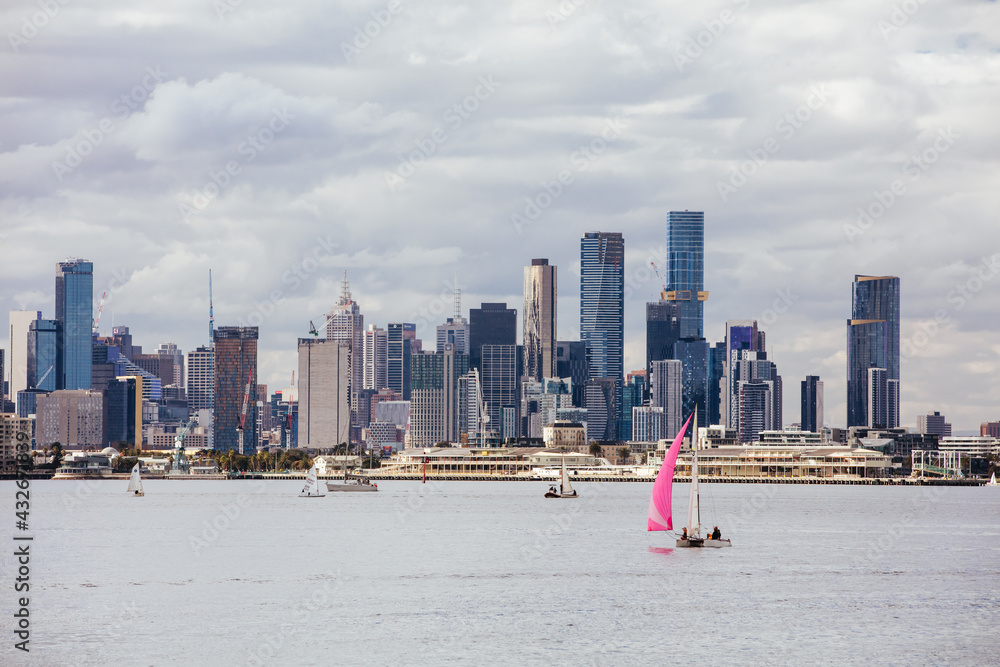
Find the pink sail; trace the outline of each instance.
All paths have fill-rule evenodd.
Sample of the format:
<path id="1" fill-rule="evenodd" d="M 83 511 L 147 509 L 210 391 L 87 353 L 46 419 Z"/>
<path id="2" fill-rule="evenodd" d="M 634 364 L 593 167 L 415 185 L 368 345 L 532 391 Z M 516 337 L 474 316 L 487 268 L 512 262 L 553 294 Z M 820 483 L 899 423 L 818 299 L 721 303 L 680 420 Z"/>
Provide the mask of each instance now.
<path id="1" fill-rule="evenodd" d="M 661 531 L 672 530 L 671 505 L 671 494 L 674 471 L 681 443 L 692 418 L 690 415 L 689 418 L 680 430 L 664 458 L 663 463 L 654 483 L 650 500 L 647 531 Z"/>

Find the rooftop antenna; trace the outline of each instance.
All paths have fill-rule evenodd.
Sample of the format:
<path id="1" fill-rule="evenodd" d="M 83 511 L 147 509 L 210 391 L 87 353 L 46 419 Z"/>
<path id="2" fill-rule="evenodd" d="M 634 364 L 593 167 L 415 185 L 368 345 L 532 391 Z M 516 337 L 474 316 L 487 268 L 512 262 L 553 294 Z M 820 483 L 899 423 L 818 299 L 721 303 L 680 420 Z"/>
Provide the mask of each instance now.
<path id="1" fill-rule="evenodd" d="M 209 297 L 210 301 L 209 316 L 209 339 L 208 343 L 211 354 L 209 355 L 208 372 L 209 391 L 208 404 L 209 413 L 213 424 L 213 428 L 209 430 L 209 447 L 214 449 L 214 313 L 212 289 L 212 282 L 211 269 L 209 269 Z"/>
<path id="2" fill-rule="evenodd" d="M 461 319 L 461 290 L 459 286 L 457 271 L 456 270 L 454 284 L 454 319 L 457 320 Z"/>

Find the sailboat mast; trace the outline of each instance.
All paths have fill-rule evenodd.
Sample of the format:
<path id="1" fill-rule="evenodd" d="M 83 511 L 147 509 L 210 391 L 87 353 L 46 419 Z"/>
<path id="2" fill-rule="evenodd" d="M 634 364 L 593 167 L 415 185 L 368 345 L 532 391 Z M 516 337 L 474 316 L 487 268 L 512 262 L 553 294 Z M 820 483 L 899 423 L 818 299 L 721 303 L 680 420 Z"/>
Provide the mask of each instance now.
<path id="1" fill-rule="evenodd" d="M 695 537 L 700 537 L 700 515 L 698 481 L 698 462 L 697 464 L 698 440 L 697 407 L 696 406 L 693 422 L 693 426 L 691 439 L 692 447 L 691 472 L 691 485 L 689 503 L 688 528 L 688 535 Z"/>

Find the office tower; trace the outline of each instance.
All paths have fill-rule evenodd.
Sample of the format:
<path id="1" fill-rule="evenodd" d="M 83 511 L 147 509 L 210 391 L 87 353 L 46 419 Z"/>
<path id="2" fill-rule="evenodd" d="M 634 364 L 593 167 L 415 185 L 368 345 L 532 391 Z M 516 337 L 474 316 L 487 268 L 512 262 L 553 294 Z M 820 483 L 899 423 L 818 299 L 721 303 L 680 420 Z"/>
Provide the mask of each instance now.
<path id="1" fill-rule="evenodd" d="M 103 395 L 101 391 L 88 390 L 58 390 L 46 395 L 37 396 L 36 447 L 45 447 L 59 442 L 65 449 L 81 449 L 89 447 L 103 448 L 104 444 L 103 429 Z"/>
<path id="2" fill-rule="evenodd" d="M 412 341 L 416 340 L 416 329 L 414 323 L 389 323 L 387 334 L 387 379 L 388 387 L 397 393 L 405 400 L 410 400 L 410 388 L 411 358 L 413 350 Z"/>
<path id="3" fill-rule="evenodd" d="M 883 414 L 889 428 L 897 427 L 899 410 L 900 314 L 900 282 L 898 277 L 889 276 L 881 277 L 856 275 L 852 287 L 852 317 L 847 323 L 847 426 L 864 426 L 873 421 L 868 412 L 871 401 L 868 368 L 883 368 L 886 372 L 886 390 L 876 407 L 880 420 Z"/>
<path id="4" fill-rule="evenodd" d="M 57 263 L 55 287 L 56 314 L 55 319 L 60 322 L 62 341 L 62 375 L 58 380 L 61 389 L 91 389 L 91 349 L 93 316 L 93 264 L 87 260 L 75 259 Z"/>
<path id="5" fill-rule="evenodd" d="M 192 414 L 200 410 L 210 410 L 212 405 L 212 393 L 214 389 L 211 372 L 212 368 L 213 348 L 208 346 L 199 346 L 196 350 L 190 351 L 187 355 L 187 398 L 189 410 Z"/>
<path id="6" fill-rule="evenodd" d="M 504 408 L 510 407 L 516 410 L 519 403 L 519 391 L 517 369 L 517 345 L 500 345 L 486 344 L 480 348 L 481 360 L 480 377 L 482 384 L 482 396 L 490 420 L 484 429 L 488 432 L 493 432 L 502 438 L 517 436 L 516 425 L 512 434 L 504 428 Z"/>
<path id="7" fill-rule="evenodd" d="M 415 448 L 430 447 L 439 442 L 456 442 L 460 440 L 459 423 L 459 378 L 468 372 L 468 354 L 456 354 L 453 344 L 446 343 L 441 351 L 420 353 L 412 356 L 411 397 L 410 446 Z"/>
<path id="8" fill-rule="evenodd" d="M 258 327 L 219 327 L 214 330 L 214 384 L 213 393 L 214 415 L 214 445 L 216 450 L 235 450 L 240 454 L 253 455 L 257 441 L 256 426 L 256 402 L 251 395 L 257 384 L 257 349 Z M 243 451 L 239 452 L 241 413 L 246 398 L 247 411 L 243 424 Z"/>
<path id="9" fill-rule="evenodd" d="M 704 290 L 704 212 L 672 211 L 668 213 L 667 228 L 667 271 L 666 300 L 680 304 L 681 338 L 703 338 L 703 303 L 708 297 L 708 292 Z"/>
<path id="10" fill-rule="evenodd" d="M 458 421 L 459 437 L 466 436 L 466 440 L 472 444 L 479 444 L 481 431 L 481 416 L 482 406 L 479 401 L 479 388 L 480 382 L 478 369 L 472 369 L 458 378 Z"/>
<path id="11" fill-rule="evenodd" d="M 750 354 L 764 349 L 764 335 L 758 329 L 756 320 L 732 320 L 726 322 L 726 332 L 724 344 L 723 377 L 720 386 L 720 423 L 736 429 L 736 416 L 738 412 L 739 395 L 736 389 L 736 383 L 739 379 L 735 372 L 737 361 L 756 357 Z"/>
<path id="12" fill-rule="evenodd" d="M 633 439 L 635 434 L 633 422 L 633 408 L 643 405 L 645 398 L 648 393 L 647 370 L 633 371 L 627 374 L 622 393 L 622 417 L 620 427 L 619 439 L 625 441 Z"/>
<path id="13" fill-rule="evenodd" d="M 708 403 L 710 374 L 709 357 L 710 347 L 705 339 L 684 338 L 675 343 L 673 358 L 682 363 L 682 414 L 691 414 L 697 409 L 701 419 L 707 419 L 709 415 L 707 408 Z"/>
<path id="14" fill-rule="evenodd" d="M 487 345 L 516 345 L 516 323 L 517 313 L 516 309 L 508 308 L 506 303 L 492 303 L 484 302 L 479 309 L 470 309 L 469 326 L 469 350 L 471 367 L 482 369 L 482 346 Z"/>
<path id="15" fill-rule="evenodd" d="M 593 378 L 585 385 L 585 403 L 587 411 L 587 441 L 601 441 L 608 442 L 617 440 L 619 433 L 620 398 L 622 383 L 611 378 Z"/>
<path id="16" fill-rule="evenodd" d="M 27 379 L 28 369 L 28 360 L 27 356 L 29 327 L 31 322 L 41 319 L 41 312 L 32 310 L 17 310 L 9 312 L 10 355 L 8 362 L 10 384 L 8 391 L 12 400 L 16 400 L 17 393 L 29 387 Z"/>
<path id="17" fill-rule="evenodd" d="M 605 377 L 622 381 L 624 366 L 623 328 L 624 318 L 624 241 L 621 233 L 587 232 L 581 240 L 580 319 L 580 337 L 587 345 L 590 356 L 592 377 Z"/>
<path id="18" fill-rule="evenodd" d="M 364 332 L 363 316 L 358 305 L 352 298 L 346 272 L 345 270 L 341 286 L 341 294 L 335 307 L 331 310 L 326 327 L 326 339 L 340 342 L 349 345 L 351 371 L 350 402 L 353 415 L 352 425 L 358 428 L 358 392 L 364 388 L 363 376 L 364 372 L 363 354 Z"/>
<path id="19" fill-rule="evenodd" d="M 871 367 L 867 369 L 868 384 L 866 413 L 868 421 L 866 426 L 870 428 L 888 428 L 888 400 L 887 369 Z"/>
<path id="20" fill-rule="evenodd" d="M 590 377 L 590 368 L 587 359 L 586 343 L 582 341 L 557 341 L 556 346 L 556 376 L 563 378 L 570 378 L 572 385 L 572 397 L 573 405 L 577 407 L 584 407 L 584 388 Z"/>
<path id="21" fill-rule="evenodd" d="M 760 432 L 764 430 L 776 430 L 773 425 L 775 420 L 773 412 L 774 402 L 774 392 L 773 384 L 765 381 L 757 380 L 739 382 L 739 417 L 735 428 L 741 443 L 750 443 L 758 440 Z"/>
<path id="22" fill-rule="evenodd" d="M 767 359 L 765 333 L 759 330 L 755 320 L 735 320 L 726 322 L 725 361 L 721 386 L 720 399 L 723 424 L 737 431 L 741 442 L 753 442 L 761 430 L 780 430 L 783 424 L 782 405 L 782 381 L 773 362 Z"/>
<path id="23" fill-rule="evenodd" d="M 917 415 L 917 433 L 937 435 L 941 437 L 950 437 L 952 434 L 952 425 L 946 422 L 946 417 L 935 410 L 934 414 L 922 415 Z"/>
<path id="24" fill-rule="evenodd" d="M 26 342 L 26 378 L 27 388 L 53 391 L 59 388 L 59 382 L 62 375 L 62 364 L 65 356 L 60 354 L 63 338 L 61 334 L 61 324 L 58 320 L 37 319 L 30 321 Z"/>
<path id="25" fill-rule="evenodd" d="M 674 358 L 674 346 L 681 336 L 681 303 L 674 301 L 661 300 L 657 302 L 647 302 L 646 307 L 646 365 L 647 375 L 651 370 L 651 362 Z"/>
<path id="26" fill-rule="evenodd" d="M 446 344 L 450 344 L 454 347 L 456 354 L 469 354 L 469 324 L 463 317 L 451 317 L 447 319 L 445 324 L 438 325 L 436 331 L 436 350 L 443 350 Z"/>
<path id="27" fill-rule="evenodd" d="M 660 430 L 662 437 L 673 438 L 680 429 L 684 419 L 683 404 L 683 363 L 678 360 L 663 360 L 653 362 L 650 383 L 650 406 L 663 408 L 663 423 Z"/>
<path id="28" fill-rule="evenodd" d="M 523 344 L 524 348 L 524 376 L 537 380 L 555 376 L 555 349 L 557 329 L 557 278 L 556 267 L 549 265 L 547 259 L 533 259 L 531 265 L 524 268 Z"/>
<path id="29" fill-rule="evenodd" d="M 121 376 L 110 380 L 106 385 L 104 391 L 104 445 L 114 447 L 120 451 L 123 447 L 142 448 L 143 441 L 142 422 L 142 377 Z"/>
<path id="30" fill-rule="evenodd" d="M 817 433 L 821 433 L 824 426 L 824 385 L 818 376 L 807 376 L 801 383 L 801 401 L 800 426 L 802 431 Z"/>
<path id="31" fill-rule="evenodd" d="M 351 377 L 350 346 L 348 342 L 328 339 L 300 338 L 298 342 L 298 446 L 326 449 L 348 442 L 350 436 L 351 416 L 349 386 Z"/>
<path id="32" fill-rule="evenodd" d="M 165 386 L 174 384 L 176 373 L 173 356 L 154 354 L 134 354 L 128 358 L 130 362 L 150 375 L 159 378 L 161 386 Z"/>
<path id="33" fill-rule="evenodd" d="M 363 388 L 377 391 L 388 387 L 387 365 L 388 361 L 388 339 L 386 330 L 371 324 L 364 333 L 363 352 Z"/>
<path id="34" fill-rule="evenodd" d="M 633 442 L 656 442 L 668 436 L 661 431 L 665 420 L 663 407 L 654 406 L 635 406 L 632 410 L 632 422 L 633 428 L 630 439 Z"/>
<path id="35" fill-rule="evenodd" d="M 722 394 L 721 385 L 723 380 L 726 358 L 726 341 L 720 341 L 712 345 L 709 351 L 709 366 L 710 372 L 705 425 L 715 425 L 721 423 L 721 398 Z"/>
<path id="36" fill-rule="evenodd" d="M 171 384 L 180 387 L 184 387 L 184 355 L 177 345 L 172 343 L 161 343 L 157 349 L 155 354 L 168 358 L 173 369 L 173 376 L 172 380 L 161 377 L 164 381 L 164 385 Z"/>
<path id="37" fill-rule="evenodd" d="M 142 354 L 142 346 L 133 346 L 129 326 L 119 326 L 112 329 L 112 335 L 109 342 L 117 347 L 121 354 L 130 359 L 135 355 Z"/>

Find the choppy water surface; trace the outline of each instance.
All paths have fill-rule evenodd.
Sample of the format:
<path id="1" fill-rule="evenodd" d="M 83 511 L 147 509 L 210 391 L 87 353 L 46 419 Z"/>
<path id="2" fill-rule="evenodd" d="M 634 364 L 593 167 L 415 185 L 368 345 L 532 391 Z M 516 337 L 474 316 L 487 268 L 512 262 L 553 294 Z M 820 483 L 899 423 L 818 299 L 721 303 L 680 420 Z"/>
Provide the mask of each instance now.
<path id="1" fill-rule="evenodd" d="M 733 549 L 674 549 L 670 535 L 645 532 L 650 484 L 579 484 L 577 500 L 545 500 L 543 483 L 381 483 L 379 494 L 331 494 L 319 499 L 298 499 L 301 482 L 149 481 L 144 498 L 127 497 L 124 482 L 32 482 L 32 650 L 27 661 L 4 640 L 0 664 L 300 664 L 611 665 L 685 662 L 704 657 L 720 663 L 980 664 L 998 661 L 995 641 L 1000 612 L 1000 492 L 989 488 L 703 485 L 703 518 L 733 540 Z M 675 526 L 686 516 L 688 485 L 676 485 L 674 503 Z M 9 583 L 16 569 L 6 547 L 2 574 Z M 14 592 L 5 584 L 4 609 L 14 609 Z M 13 482 L 1 486 L 13 513 Z"/>

